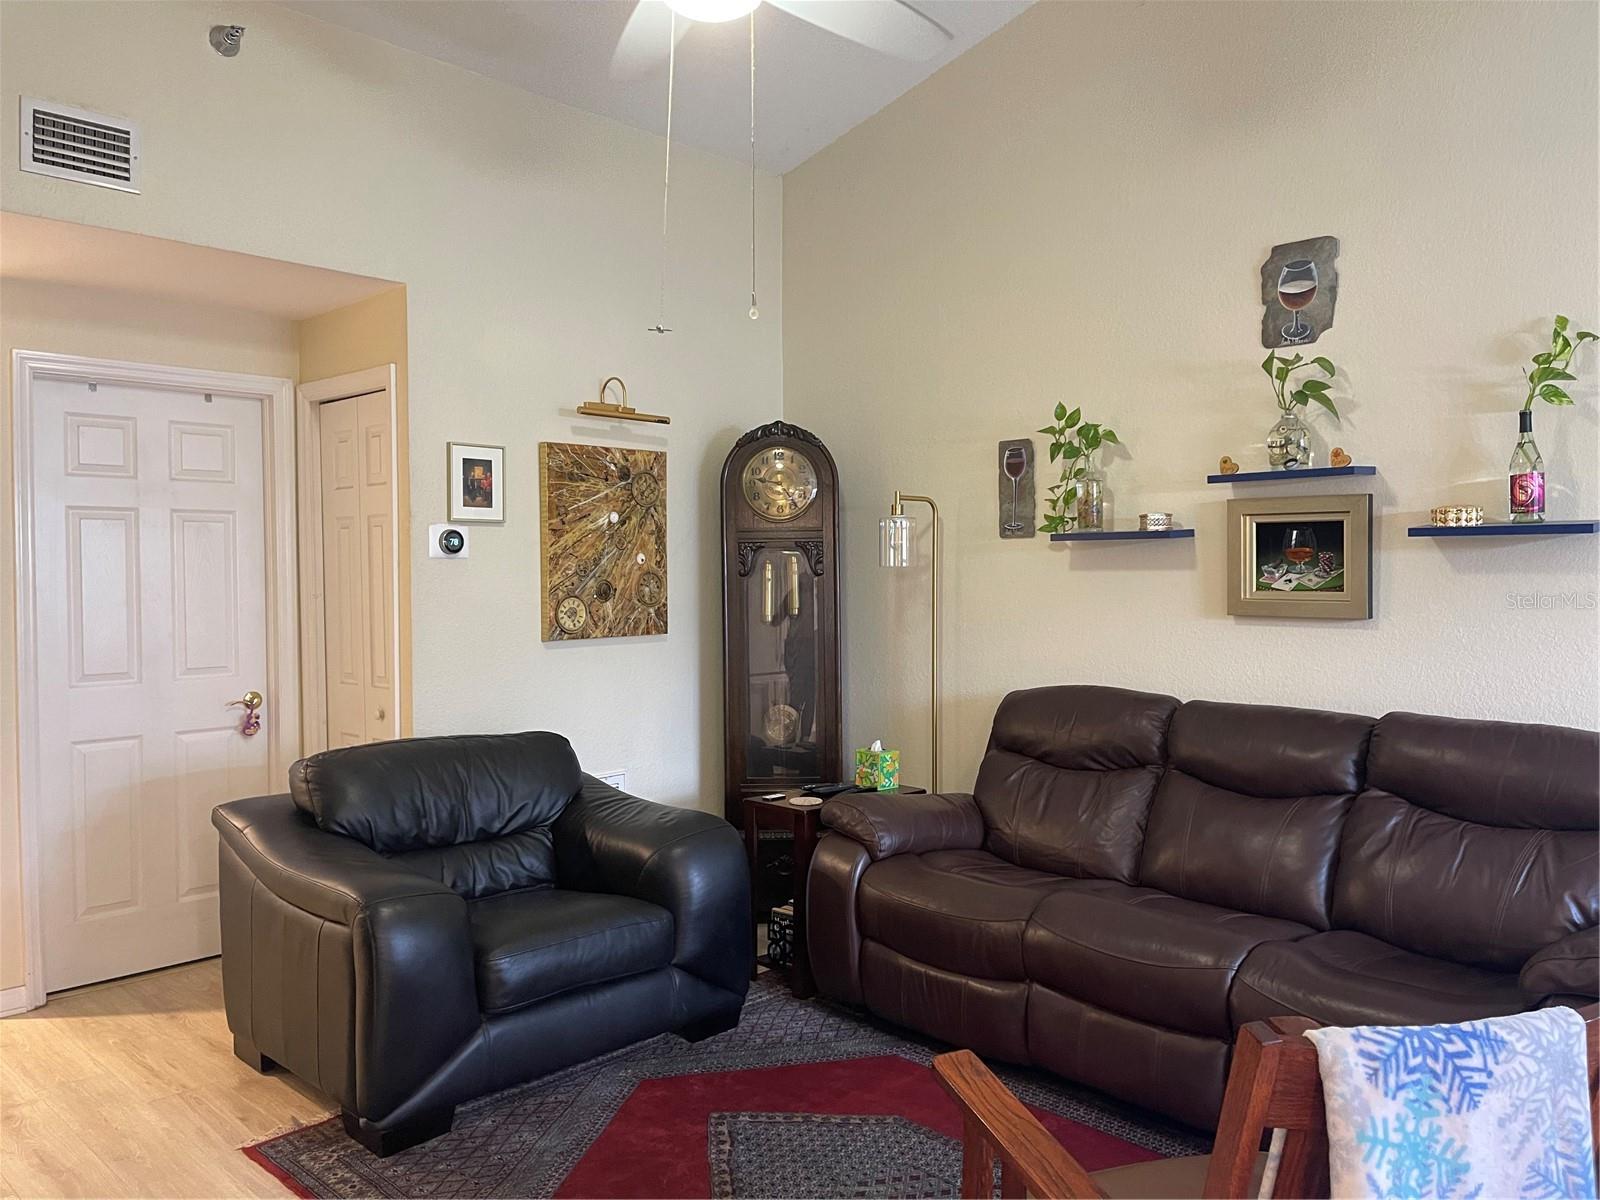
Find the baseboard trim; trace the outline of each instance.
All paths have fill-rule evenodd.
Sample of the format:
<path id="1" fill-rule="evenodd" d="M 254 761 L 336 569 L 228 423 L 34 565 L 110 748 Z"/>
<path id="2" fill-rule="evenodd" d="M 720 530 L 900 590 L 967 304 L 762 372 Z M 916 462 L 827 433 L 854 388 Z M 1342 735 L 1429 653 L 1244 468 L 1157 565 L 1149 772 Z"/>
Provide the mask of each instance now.
<path id="1" fill-rule="evenodd" d="M 6 1017 L 29 1011 L 27 992 L 26 986 L 17 986 L 12 988 L 0 989 L 0 1018 Z"/>

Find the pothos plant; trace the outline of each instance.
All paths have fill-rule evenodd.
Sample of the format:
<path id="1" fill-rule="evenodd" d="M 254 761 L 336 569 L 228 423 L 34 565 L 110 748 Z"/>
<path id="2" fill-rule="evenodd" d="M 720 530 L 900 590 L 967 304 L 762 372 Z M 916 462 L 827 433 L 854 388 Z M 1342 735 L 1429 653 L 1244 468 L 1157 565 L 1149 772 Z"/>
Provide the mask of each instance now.
<path id="1" fill-rule="evenodd" d="M 1051 436 L 1049 452 L 1050 461 L 1062 463 L 1059 481 L 1050 487 L 1045 519 L 1039 528 L 1040 532 L 1053 533 L 1069 531 L 1076 522 L 1076 503 L 1080 482 L 1088 472 L 1092 455 L 1106 444 L 1121 444 L 1114 431 L 1100 424 L 1081 421 L 1081 407 L 1068 412 L 1063 403 L 1057 403 L 1052 414 L 1056 423 L 1037 431 Z"/>
<path id="2" fill-rule="evenodd" d="M 1571 405 L 1573 401 L 1569 395 L 1559 384 L 1576 380 L 1577 376 L 1569 370 L 1576 351 L 1584 342 L 1600 340 L 1600 335 L 1585 330 L 1574 330 L 1569 334 L 1570 321 L 1566 316 L 1556 315 L 1549 350 L 1532 356 L 1533 369 L 1523 369 L 1529 387 L 1523 410 L 1530 411 L 1536 398 L 1555 405 Z"/>
<path id="3" fill-rule="evenodd" d="M 1328 394 L 1331 385 L 1326 381 L 1335 377 L 1337 369 L 1328 358 L 1321 356 L 1306 359 L 1297 352 L 1291 357 L 1270 352 L 1260 366 L 1272 383 L 1278 406 L 1283 413 L 1289 414 L 1297 407 L 1306 407 L 1311 400 L 1317 402 L 1338 420 L 1340 415 Z M 1322 379 L 1301 377 L 1298 381 L 1294 379 L 1295 374 L 1312 368 L 1320 370 L 1326 378 Z"/>

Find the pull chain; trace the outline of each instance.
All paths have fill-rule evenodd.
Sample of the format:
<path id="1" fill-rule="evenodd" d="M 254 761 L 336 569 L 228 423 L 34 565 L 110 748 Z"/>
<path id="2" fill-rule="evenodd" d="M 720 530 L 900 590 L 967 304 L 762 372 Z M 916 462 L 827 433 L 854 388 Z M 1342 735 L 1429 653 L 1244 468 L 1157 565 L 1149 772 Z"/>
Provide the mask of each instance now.
<path id="1" fill-rule="evenodd" d="M 646 331 L 661 334 L 673 331 L 664 325 L 665 307 L 665 287 L 668 263 L 669 242 L 668 237 L 668 219 L 670 191 L 671 136 L 674 94 L 676 34 L 676 11 L 671 12 L 669 52 L 665 157 L 662 214 L 662 238 L 658 301 L 658 321 Z"/>
<path id="2" fill-rule="evenodd" d="M 757 258 L 756 237 L 757 233 L 756 160 L 756 66 L 755 9 L 751 9 L 749 20 L 750 78 L 750 235 L 751 257 L 751 291 L 749 315 L 752 320 L 760 318 L 757 303 Z"/>

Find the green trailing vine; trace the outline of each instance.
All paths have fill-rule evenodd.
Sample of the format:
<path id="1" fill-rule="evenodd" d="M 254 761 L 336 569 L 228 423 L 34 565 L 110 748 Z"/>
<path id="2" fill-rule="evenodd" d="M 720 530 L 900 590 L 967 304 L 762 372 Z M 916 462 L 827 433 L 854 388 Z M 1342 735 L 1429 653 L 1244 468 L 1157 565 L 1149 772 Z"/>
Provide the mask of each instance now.
<path id="1" fill-rule="evenodd" d="M 1577 350 L 1584 342 L 1600 340 L 1600 335 L 1585 330 L 1575 330 L 1569 335 L 1570 322 L 1566 316 L 1556 315 L 1554 322 L 1550 349 L 1532 356 L 1533 370 L 1523 369 L 1528 385 L 1528 392 L 1523 408 L 1524 412 L 1531 409 L 1536 398 L 1555 405 L 1571 405 L 1574 401 L 1559 383 L 1576 381 L 1577 376 L 1570 371 L 1572 360 Z"/>
<path id="2" fill-rule="evenodd" d="M 1338 420 L 1340 415 L 1328 393 L 1331 385 L 1326 381 L 1335 377 L 1336 368 L 1328 358 L 1321 356 L 1305 359 L 1299 352 L 1289 357 L 1270 352 L 1260 365 L 1271 381 L 1278 406 L 1282 412 L 1289 413 L 1296 407 L 1306 407 L 1311 400 L 1317 402 Z M 1297 372 L 1305 371 L 1312 368 L 1320 370 L 1326 379 L 1302 378 L 1296 382 L 1292 377 Z"/>
<path id="3" fill-rule="evenodd" d="M 1065 532 L 1073 528 L 1076 521 L 1076 504 L 1079 482 L 1088 472 L 1092 455 L 1106 444 L 1121 444 L 1114 431 L 1100 424 L 1081 422 L 1081 407 L 1068 412 L 1063 403 L 1056 403 L 1053 414 L 1055 424 L 1037 431 L 1051 437 L 1049 456 L 1052 463 L 1061 462 L 1061 474 L 1058 482 L 1050 487 L 1045 519 L 1039 527 L 1040 532 L 1050 533 Z"/>

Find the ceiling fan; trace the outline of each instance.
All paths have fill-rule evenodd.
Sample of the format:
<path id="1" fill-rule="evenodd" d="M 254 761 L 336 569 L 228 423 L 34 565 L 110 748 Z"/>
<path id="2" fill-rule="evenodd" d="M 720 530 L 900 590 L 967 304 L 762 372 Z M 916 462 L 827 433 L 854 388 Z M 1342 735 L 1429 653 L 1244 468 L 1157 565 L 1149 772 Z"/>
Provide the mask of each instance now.
<path id="1" fill-rule="evenodd" d="M 619 40 L 612 59 L 611 74 L 615 79 L 641 75 L 663 64 L 667 69 L 666 117 L 662 201 L 661 261 L 656 322 L 646 332 L 663 335 L 673 332 L 665 325 L 666 309 L 674 83 L 676 46 L 693 23 L 721 23 L 747 17 L 749 25 L 750 103 L 750 240 L 751 262 L 749 318 L 758 320 L 756 242 L 756 9 L 764 2 L 826 31 L 890 55 L 914 61 L 930 60 L 954 40 L 951 32 L 904 0 L 639 0 Z"/>
<path id="2" fill-rule="evenodd" d="M 618 42 L 610 69 L 614 78 L 636 77 L 666 64 L 669 46 L 686 34 L 693 23 L 720 23 L 748 16 L 764 2 L 828 32 L 894 57 L 923 62 L 938 55 L 953 39 L 951 32 L 904 0 L 639 0 Z"/>

